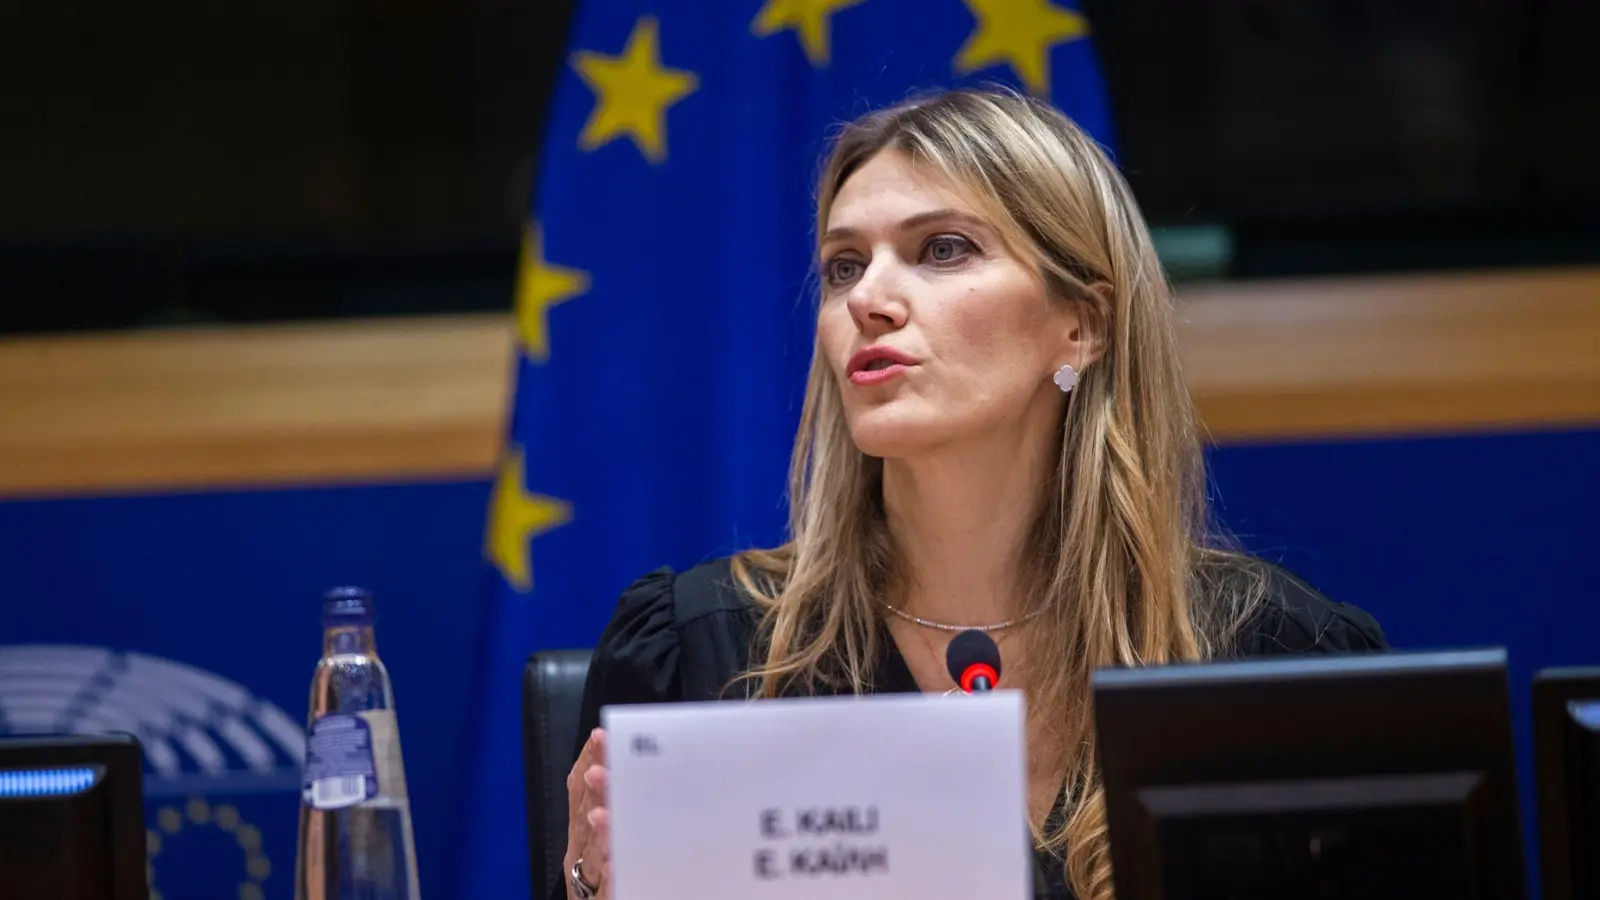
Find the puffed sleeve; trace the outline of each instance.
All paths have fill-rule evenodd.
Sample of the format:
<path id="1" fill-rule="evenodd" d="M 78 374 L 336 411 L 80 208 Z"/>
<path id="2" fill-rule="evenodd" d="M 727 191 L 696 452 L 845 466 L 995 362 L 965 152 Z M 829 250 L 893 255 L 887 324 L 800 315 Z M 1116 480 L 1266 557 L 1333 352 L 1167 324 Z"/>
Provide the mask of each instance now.
<path id="1" fill-rule="evenodd" d="M 622 593 L 612 618 L 600 637 L 593 652 L 582 699 L 574 761 L 591 731 L 600 725 L 600 712 L 603 706 L 681 700 L 680 634 L 676 624 L 673 586 L 675 574 L 671 568 L 661 568 L 639 578 Z"/>
<path id="2" fill-rule="evenodd" d="M 1266 656 L 1296 654 L 1326 654 L 1382 651 L 1391 649 L 1382 629 L 1374 617 L 1359 607 L 1330 600 L 1288 570 L 1276 565 L 1268 565 L 1266 598 L 1252 626 L 1241 638 L 1240 648 L 1245 656 Z"/>

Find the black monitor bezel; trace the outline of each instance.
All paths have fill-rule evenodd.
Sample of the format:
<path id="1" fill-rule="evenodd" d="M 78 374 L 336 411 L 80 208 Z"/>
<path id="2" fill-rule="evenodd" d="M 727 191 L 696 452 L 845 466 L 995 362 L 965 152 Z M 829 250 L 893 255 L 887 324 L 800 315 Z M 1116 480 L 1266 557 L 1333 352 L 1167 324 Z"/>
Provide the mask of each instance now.
<path id="1" fill-rule="evenodd" d="M 1409 775 L 1422 780 L 1452 773 L 1479 773 L 1478 783 L 1471 794 L 1475 872 L 1482 900 L 1526 897 L 1505 650 L 1485 649 L 1282 657 L 1098 670 L 1091 676 L 1099 762 L 1104 790 L 1114 878 L 1119 900 L 1157 900 L 1163 896 L 1155 869 L 1154 822 L 1140 795 L 1151 788 Z"/>

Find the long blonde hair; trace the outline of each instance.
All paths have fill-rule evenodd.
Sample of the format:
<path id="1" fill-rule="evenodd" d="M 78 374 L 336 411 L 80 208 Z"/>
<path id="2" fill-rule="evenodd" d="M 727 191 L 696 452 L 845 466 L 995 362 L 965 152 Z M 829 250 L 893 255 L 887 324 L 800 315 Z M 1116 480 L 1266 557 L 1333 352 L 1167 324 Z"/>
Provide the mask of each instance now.
<path id="1" fill-rule="evenodd" d="M 1043 102 L 1005 89 L 950 91 L 896 105 L 851 122 L 837 134 L 818 188 L 817 234 L 823 233 L 836 192 L 853 172 L 880 151 L 895 150 L 967 191 L 1003 233 L 1011 250 L 1036 268 L 1056 301 L 1075 304 L 1101 355 L 1080 374 L 1059 431 L 1057 459 L 1020 557 L 1019 612 L 1041 611 L 1024 633 L 1030 741 L 1061 780 L 1064 814 L 1034 825 L 1037 842 L 1062 858 L 1073 889 L 1084 900 L 1107 900 L 1112 894 L 1103 797 L 1096 772 L 1089 678 L 1095 668 L 1204 659 L 1223 650 L 1261 592 L 1260 581 L 1210 545 L 1201 439 L 1180 366 L 1171 293 L 1132 194 L 1100 147 L 1067 118 Z M 734 558 L 734 575 L 762 611 L 757 655 L 748 674 L 757 696 L 867 691 L 884 641 L 881 600 L 905 579 L 883 515 L 882 461 L 858 451 L 847 428 L 838 385 L 822 354 L 814 350 L 790 473 L 790 541 L 777 549 L 745 551 Z"/>

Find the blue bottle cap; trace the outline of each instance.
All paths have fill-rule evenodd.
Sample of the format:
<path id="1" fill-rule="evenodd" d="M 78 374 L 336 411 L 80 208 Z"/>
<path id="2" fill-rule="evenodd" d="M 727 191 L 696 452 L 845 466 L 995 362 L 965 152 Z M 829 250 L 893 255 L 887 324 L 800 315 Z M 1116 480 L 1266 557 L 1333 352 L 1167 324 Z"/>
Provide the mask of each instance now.
<path id="1" fill-rule="evenodd" d="M 363 588 L 347 586 L 330 589 L 324 596 L 322 617 L 324 628 L 333 627 L 372 626 L 374 617 L 374 601 L 371 593 Z"/>

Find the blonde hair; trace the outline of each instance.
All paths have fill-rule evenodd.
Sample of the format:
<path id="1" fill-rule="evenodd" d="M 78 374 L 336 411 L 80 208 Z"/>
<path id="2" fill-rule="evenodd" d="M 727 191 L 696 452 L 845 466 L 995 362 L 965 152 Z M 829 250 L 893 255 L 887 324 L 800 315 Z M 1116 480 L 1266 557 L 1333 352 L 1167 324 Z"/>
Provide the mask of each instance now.
<path id="1" fill-rule="evenodd" d="M 1021 548 L 1019 613 L 1040 612 L 1024 633 L 1031 747 L 1061 779 L 1064 814 L 1034 825 L 1036 841 L 1063 859 L 1069 882 L 1082 900 L 1112 898 L 1103 796 L 1096 773 L 1089 678 L 1095 668 L 1204 659 L 1223 650 L 1261 593 L 1261 579 L 1226 551 L 1206 549 L 1208 535 L 1201 437 L 1179 364 L 1171 293 L 1134 198 L 1113 165 L 1089 136 L 1049 105 L 1007 89 L 951 91 L 903 103 L 851 122 L 837 134 L 818 188 L 817 234 L 825 230 L 832 202 L 848 176 L 876 154 L 894 150 L 963 189 L 987 213 L 1015 255 L 1034 266 L 1057 302 L 1074 303 L 1101 354 L 1081 372 L 1059 432 L 1056 463 L 1044 489 L 1047 494 Z M 745 551 L 734 558 L 734 575 L 763 613 L 758 634 L 766 649 L 747 674 L 758 697 L 817 692 L 867 692 L 884 639 L 881 599 L 904 579 L 883 515 L 882 462 L 858 451 L 848 431 L 837 383 L 821 353 L 814 350 L 790 473 L 790 541 L 777 549 Z"/>

